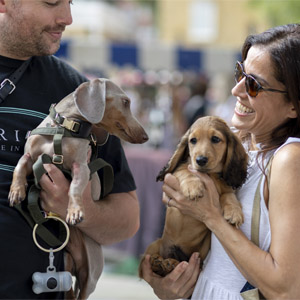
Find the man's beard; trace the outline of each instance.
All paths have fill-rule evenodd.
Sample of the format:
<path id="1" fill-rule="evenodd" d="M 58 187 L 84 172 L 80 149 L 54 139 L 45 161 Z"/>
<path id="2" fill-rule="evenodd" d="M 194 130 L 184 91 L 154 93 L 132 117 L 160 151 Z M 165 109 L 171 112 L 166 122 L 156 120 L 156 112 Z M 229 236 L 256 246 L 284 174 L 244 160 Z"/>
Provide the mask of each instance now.
<path id="1" fill-rule="evenodd" d="M 60 40 L 52 43 L 45 41 L 45 35 L 50 28 L 47 27 L 42 31 L 38 34 L 35 32 L 30 33 L 26 32 L 23 27 L 20 31 L 7 27 L 10 25 L 5 25 L 1 30 L 1 34 L 2 48 L 5 49 L 5 52 L 14 57 L 24 58 L 26 57 L 51 55 L 57 52 L 60 46 Z M 64 28 L 57 28 L 57 30 L 64 30 Z M 16 27 L 16 24 L 12 25 Z M 53 46 L 56 45 L 56 47 Z"/>

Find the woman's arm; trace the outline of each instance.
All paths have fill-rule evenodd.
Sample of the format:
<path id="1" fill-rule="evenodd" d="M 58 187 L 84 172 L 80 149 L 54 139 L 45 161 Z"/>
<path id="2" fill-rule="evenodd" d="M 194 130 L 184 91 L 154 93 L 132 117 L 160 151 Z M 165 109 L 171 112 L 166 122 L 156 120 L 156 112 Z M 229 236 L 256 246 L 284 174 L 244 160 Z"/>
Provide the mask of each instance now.
<path id="1" fill-rule="evenodd" d="M 136 192 L 132 191 L 127 193 L 120 193 L 110 194 L 100 201 L 93 201 L 91 195 L 91 183 L 89 183 L 83 194 L 85 214 L 84 220 L 76 226 L 86 234 L 97 242 L 102 245 L 115 243 L 133 236 L 137 231 L 139 227 L 139 205 Z M 42 204 L 43 210 L 54 212 L 65 220 L 69 198 L 68 198 L 69 182 L 58 168 L 50 164 L 44 165 L 48 175 L 42 175 L 40 182 L 42 189 L 41 194 Z"/>
<path id="2" fill-rule="evenodd" d="M 300 199 L 299 201 L 300 189 L 299 179 L 300 171 L 300 144 L 290 144 L 281 149 L 276 155 L 272 164 L 269 199 L 269 210 L 271 230 L 271 244 L 269 252 L 263 251 L 246 238 L 242 232 L 229 224 L 225 220 L 222 216 L 218 201 L 218 196 L 212 180 L 206 174 L 197 174 L 204 182 L 207 189 L 203 198 L 196 203 L 188 201 L 180 194 L 176 178 L 170 175 L 166 177 L 163 189 L 167 196 L 173 198 L 172 205 L 178 207 L 182 212 L 190 215 L 206 223 L 208 227 L 216 236 L 222 244 L 224 248 L 237 267 L 248 281 L 253 285 L 259 288 L 266 298 L 279 298 L 300 299 L 300 237 L 299 233 L 300 207 Z M 164 199 L 165 204 L 168 199 Z"/>

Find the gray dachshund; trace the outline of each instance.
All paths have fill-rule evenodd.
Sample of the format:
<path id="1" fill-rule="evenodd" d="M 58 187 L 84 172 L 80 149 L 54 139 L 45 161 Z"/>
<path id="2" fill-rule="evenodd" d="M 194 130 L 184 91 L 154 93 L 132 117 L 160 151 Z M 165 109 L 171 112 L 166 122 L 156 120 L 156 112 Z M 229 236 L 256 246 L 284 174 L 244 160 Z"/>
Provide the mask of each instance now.
<path id="1" fill-rule="evenodd" d="M 97 134 L 101 128 L 125 141 L 132 143 L 143 143 L 147 141 L 148 137 L 144 129 L 132 114 L 130 108 L 130 100 L 123 90 L 111 81 L 106 79 L 96 79 L 82 84 L 72 93 L 67 96 L 55 106 L 55 116 L 48 115 L 37 128 L 50 128 L 71 125 L 73 131 L 76 126 L 82 126 L 88 123 L 91 127 L 91 133 L 97 138 Z M 62 147 L 63 161 L 60 161 L 64 168 L 70 170 L 73 178 L 70 185 L 69 194 L 69 201 L 66 221 L 73 225 L 81 221 L 84 217 L 82 198 L 82 192 L 88 183 L 90 176 L 90 171 L 88 165 L 91 155 L 90 142 L 88 139 L 72 137 L 63 137 Z M 25 198 L 27 183 L 26 178 L 32 171 L 32 166 L 39 156 L 45 153 L 51 157 L 55 156 L 53 144 L 53 136 L 34 134 L 29 137 L 25 145 L 25 153 L 20 159 L 14 171 L 9 196 L 11 206 L 20 202 Z M 100 186 L 97 171 L 92 175 L 92 194 L 94 200 L 99 200 L 100 196 Z M 73 172 L 72 168 L 75 162 L 79 167 L 79 172 Z M 60 119 L 62 124 L 57 123 L 56 119 Z"/>

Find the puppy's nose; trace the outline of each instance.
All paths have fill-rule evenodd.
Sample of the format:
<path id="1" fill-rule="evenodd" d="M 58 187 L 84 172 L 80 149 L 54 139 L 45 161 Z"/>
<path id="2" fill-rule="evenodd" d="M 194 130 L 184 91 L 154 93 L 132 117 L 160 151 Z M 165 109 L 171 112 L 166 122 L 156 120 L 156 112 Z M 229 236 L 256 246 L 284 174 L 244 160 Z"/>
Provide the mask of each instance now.
<path id="1" fill-rule="evenodd" d="M 196 159 L 197 164 L 202 167 L 206 165 L 208 161 L 208 158 L 204 156 L 198 156 Z"/>

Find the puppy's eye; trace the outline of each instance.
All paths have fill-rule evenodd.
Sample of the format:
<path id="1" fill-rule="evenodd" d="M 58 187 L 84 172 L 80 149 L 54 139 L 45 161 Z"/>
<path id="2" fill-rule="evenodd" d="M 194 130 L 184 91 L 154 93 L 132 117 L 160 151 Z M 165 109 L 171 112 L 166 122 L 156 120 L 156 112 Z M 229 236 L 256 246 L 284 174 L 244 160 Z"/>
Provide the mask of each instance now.
<path id="1" fill-rule="evenodd" d="M 197 139 L 195 138 L 191 138 L 190 141 L 191 144 L 196 144 L 197 143 Z"/>
<path id="2" fill-rule="evenodd" d="M 216 136 L 212 136 L 211 140 L 213 144 L 214 143 L 218 143 L 222 140 L 220 138 Z"/>
<path id="3" fill-rule="evenodd" d="M 125 107 L 130 107 L 130 100 L 126 98 L 121 99 L 123 100 L 123 103 Z"/>

